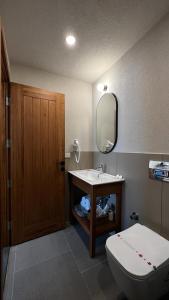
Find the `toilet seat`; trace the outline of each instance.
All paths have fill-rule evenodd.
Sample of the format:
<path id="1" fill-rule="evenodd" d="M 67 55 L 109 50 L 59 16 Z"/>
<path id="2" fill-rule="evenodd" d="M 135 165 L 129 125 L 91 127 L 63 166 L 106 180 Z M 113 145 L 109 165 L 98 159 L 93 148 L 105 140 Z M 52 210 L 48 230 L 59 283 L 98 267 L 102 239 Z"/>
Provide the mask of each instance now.
<path id="1" fill-rule="evenodd" d="M 157 269 L 161 268 L 167 264 L 169 264 L 169 242 L 158 234 L 154 232 L 145 226 L 140 224 L 136 224 L 128 229 L 107 239 L 106 244 L 106 249 L 112 256 L 124 271 L 128 273 L 129 276 L 136 278 L 139 280 L 144 279 L 152 275 L 152 273 L 157 271 Z"/>

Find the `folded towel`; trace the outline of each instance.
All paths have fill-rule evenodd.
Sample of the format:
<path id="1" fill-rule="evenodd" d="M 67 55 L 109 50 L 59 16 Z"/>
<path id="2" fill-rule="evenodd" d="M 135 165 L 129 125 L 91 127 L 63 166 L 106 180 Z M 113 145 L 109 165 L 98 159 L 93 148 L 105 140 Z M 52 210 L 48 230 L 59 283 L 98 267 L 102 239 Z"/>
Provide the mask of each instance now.
<path id="1" fill-rule="evenodd" d="M 89 196 L 83 196 L 80 203 L 81 207 L 85 209 L 86 211 L 90 211 L 91 205 L 90 204 L 90 200 Z"/>

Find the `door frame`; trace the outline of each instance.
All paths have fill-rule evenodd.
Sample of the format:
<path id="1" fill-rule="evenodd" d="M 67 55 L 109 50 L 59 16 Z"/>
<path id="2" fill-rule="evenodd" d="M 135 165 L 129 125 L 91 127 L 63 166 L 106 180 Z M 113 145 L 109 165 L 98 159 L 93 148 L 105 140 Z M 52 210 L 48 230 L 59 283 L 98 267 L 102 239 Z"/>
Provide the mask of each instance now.
<path id="1" fill-rule="evenodd" d="M 6 99 L 2 98 L 2 81 L 6 81 L 5 82 L 7 86 L 6 88 L 7 96 L 10 97 L 10 76 L 9 61 L 8 57 L 4 32 L 0 18 L 0 54 L 1 52 L 0 59 L 0 79 L 1 83 L 0 88 L 1 105 L 0 114 L 0 169 L 0 273 L 1 277 L 0 288 L 0 296 L 2 300 L 3 289 L 4 287 L 6 273 L 2 274 L 2 251 L 4 246 L 2 238 L 5 238 L 7 245 L 7 259 L 9 254 L 10 240 L 10 233 L 9 229 L 10 219 L 10 191 L 8 188 L 8 180 L 10 177 L 10 150 L 6 148 L 6 141 L 10 134 L 10 108 L 6 104 Z M 5 212 L 3 209 L 3 202 L 5 200 L 6 208 Z M 7 269 L 7 264 L 6 267 Z M 3 282 L 2 280 L 3 277 Z"/>

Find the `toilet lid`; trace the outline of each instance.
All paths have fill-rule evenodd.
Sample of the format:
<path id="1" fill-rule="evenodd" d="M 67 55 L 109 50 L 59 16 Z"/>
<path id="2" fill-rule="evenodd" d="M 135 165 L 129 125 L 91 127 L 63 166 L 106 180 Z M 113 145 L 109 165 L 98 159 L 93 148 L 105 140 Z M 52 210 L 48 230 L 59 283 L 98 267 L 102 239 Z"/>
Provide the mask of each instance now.
<path id="1" fill-rule="evenodd" d="M 131 227 L 107 239 L 106 244 L 107 249 L 115 258 L 131 275 L 136 276 L 145 276 L 154 270 L 156 270 L 160 265 L 169 260 L 169 241 L 165 239 L 158 234 L 154 232 L 148 228 L 140 224 L 136 224 Z"/>

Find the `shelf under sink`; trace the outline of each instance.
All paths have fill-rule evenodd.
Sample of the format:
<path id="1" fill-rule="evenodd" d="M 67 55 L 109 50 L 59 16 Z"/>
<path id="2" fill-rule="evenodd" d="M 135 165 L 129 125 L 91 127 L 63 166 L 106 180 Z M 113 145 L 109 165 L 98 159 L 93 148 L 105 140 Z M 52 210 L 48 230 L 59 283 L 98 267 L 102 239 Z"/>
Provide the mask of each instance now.
<path id="1" fill-rule="evenodd" d="M 107 221 L 105 218 L 104 222 L 100 223 L 96 223 L 95 231 L 95 235 L 98 236 L 103 234 L 107 232 L 115 230 L 116 226 L 115 221 L 109 221 L 107 217 Z M 73 215 L 78 222 L 83 228 L 88 235 L 90 234 L 90 220 L 86 219 L 88 218 L 78 216 L 78 215 L 73 209 L 72 211 Z"/>

